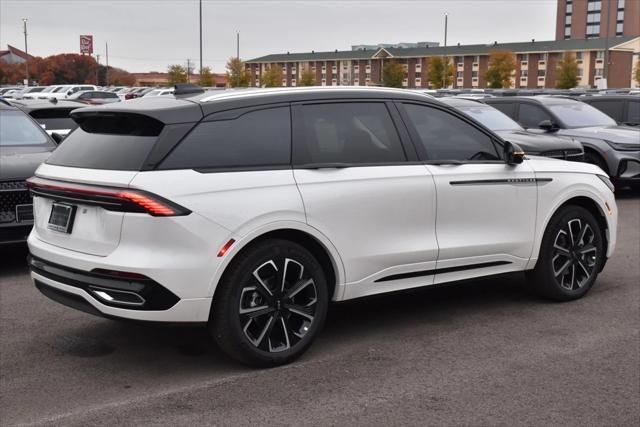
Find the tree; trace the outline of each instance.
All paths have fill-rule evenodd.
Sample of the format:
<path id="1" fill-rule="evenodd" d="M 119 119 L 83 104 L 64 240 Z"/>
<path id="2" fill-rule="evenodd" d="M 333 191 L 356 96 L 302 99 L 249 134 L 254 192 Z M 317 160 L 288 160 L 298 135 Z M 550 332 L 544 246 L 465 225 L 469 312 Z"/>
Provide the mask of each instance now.
<path id="1" fill-rule="evenodd" d="M 230 87 L 248 87 L 250 83 L 250 75 L 245 66 L 244 62 L 237 58 L 231 57 L 227 62 L 226 67 L 227 71 L 226 73 L 227 77 Z"/>
<path id="2" fill-rule="evenodd" d="M 560 89 L 570 89 L 576 87 L 578 83 L 578 66 L 575 55 L 567 51 L 559 62 L 557 68 L 557 74 L 556 87 Z"/>
<path id="3" fill-rule="evenodd" d="M 490 88 L 510 88 L 512 81 L 512 75 L 515 71 L 516 67 L 516 58 L 513 52 L 505 50 L 497 50 L 491 52 L 489 56 L 489 62 L 487 71 L 485 77 Z"/>
<path id="4" fill-rule="evenodd" d="M 168 76 L 167 80 L 169 86 L 173 86 L 180 83 L 187 83 L 187 73 L 185 68 L 181 65 L 177 64 L 172 64 L 174 65 L 169 65 L 168 70 Z"/>
<path id="5" fill-rule="evenodd" d="M 261 79 L 261 82 L 264 87 L 278 87 L 282 86 L 281 81 L 282 81 L 283 71 L 282 67 L 278 65 L 274 65 L 264 72 Z"/>
<path id="6" fill-rule="evenodd" d="M 199 85 L 203 87 L 210 87 L 214 85 L 213 78 L 210 67 L 203 67 L 200 72 L 200 74 Z"/>
<path id="7" fill-rule="evenodd" d="M 640 61 L 639 59 L 636 63 L 635 70 L 635 75 L 634 75 L 636 83 L 640 86 Z"/>
<path id="8" fill-rule="evenodd" d="M 383 69 L 382 84 L 387 87 L 402 88 L 403 79 L 405 78 L 405 74 L 404 67 L 398 63 L 393 63 L 391 62 L 384 65 Z"/>
<path id="9" fill-rule="evenodd" d="M 297 85 L 300 86 L 314 86 L 316 83 L 315 73 L 309 69 L 307 68 L 302 71 L 300 78 Z"/>
<path id="10" fill-rule="evenodd" d="M 445 85 L 443 85 L 443 81 L 445 73 L 445 61 L 443 57 L 430 57 L 428 63 L 428 76 L 431 86 L 437 89 L 442 88 L 445 86 L 449 86 L 453 81 L 453 67 L 450 63 L 446 65 L 446 78 Z"/>

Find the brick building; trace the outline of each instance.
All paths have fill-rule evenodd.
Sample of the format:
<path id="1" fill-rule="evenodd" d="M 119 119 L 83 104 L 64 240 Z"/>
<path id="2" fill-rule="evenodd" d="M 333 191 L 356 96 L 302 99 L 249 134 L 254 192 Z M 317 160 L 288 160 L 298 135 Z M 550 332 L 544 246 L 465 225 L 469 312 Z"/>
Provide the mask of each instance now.
<path id="1" fill-rule="evenodd" d="M 608 87 L 625 87 L 636 86 L 632 81 L 633 55 L 640 52 L 640 37 L 628 36 L 605 38 L 564 39 L 549 41 L 538 41 L 450 46 L 446 47 L 388 48 L 319 52 L 272 54 L 250 60 L 245 63 L 251 78 L 251 86 L 259 87 L 262 74 L 271 66 L 279 65 L 282 69 L 282 86 L 296 86 L 303 70 L 311 70 L 315 76 L 315 84 L 320 86 L 356 85 L 378 85 L 382 83 L 382 68 L 388 61 L 403 64 L 405 71 L 404 88 L 430 88 L 428 66 L 430 58 L 437 56 L 444 57 L 454 66 L 453 88 L 487 88 L 485 76 L 491 52 L 495 50 L 508 50 L 516 54 L 517 67 L 512 80 L 514 88 L 554 88 L 556 81 L 556 65 L 567 51 L 576 54 L 579 68 L 580 86 L 593 86 L 603 76 L 605 49 L 609 48 L 610 58 Z"/>
<path id="2" fill-rule="evenodd" d="M 640 0 L 558 0 L 557 4 L 556 27 L 556 39 L 579 39 L 603 37 L 628 36 L 640 36 Z"/>

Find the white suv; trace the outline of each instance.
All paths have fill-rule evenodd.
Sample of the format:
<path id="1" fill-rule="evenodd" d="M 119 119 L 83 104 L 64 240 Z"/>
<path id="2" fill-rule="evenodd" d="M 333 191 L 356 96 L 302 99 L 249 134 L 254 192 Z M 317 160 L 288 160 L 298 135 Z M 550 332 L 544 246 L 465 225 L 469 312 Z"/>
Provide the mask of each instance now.
<path id="1" fill-rule="evenodd" d="M 79 125 L 28 182 L 34 196 L 35 226 L 29 238 L 30 264 L 35 285 L 48 297 L 84 311 L 109 317 L 168 322 L 206 322 L 219 346 L 232 356 L 250 365 L 269 366 L 288 362 L 306 351 L 323 326 L 329 301 L 341 301 L 380 293 L 511 272 L 527 271 L 532 286 L 542 294 L 560 301 L 582 297 L 591 287 L 615 246 L 617 211 L 611 184 L 603 171 L 593 165 L 545 158 L 525 158 L 516 145 L 506 142 L 470 118 L 437 101 L 409 91 L 374 88 L 306 88 L 205 93 L 186 87 L 171 97 L 142 98 L 123 103 L 74 110 L 72 116 Z"/>

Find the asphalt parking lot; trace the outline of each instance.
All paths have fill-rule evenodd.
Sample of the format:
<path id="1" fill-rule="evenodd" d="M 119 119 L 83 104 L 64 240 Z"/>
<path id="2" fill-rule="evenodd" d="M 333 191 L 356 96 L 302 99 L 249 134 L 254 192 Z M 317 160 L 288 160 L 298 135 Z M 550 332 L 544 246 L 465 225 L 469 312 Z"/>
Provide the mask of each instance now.
<path id="1" fill-rule="evenodd" d="M 172 328 L 106 320 L 69 309 L 45 298 L 33 287 L 25 267 L 26 250 L 22 247 L 0 248 L 0 424 L 95 425 L 138 424 L 197 425 L 536 425 L 639 425 L 640 416 L 640 195 L 618 192 L 620 217 L 617 251 L 587 298 L 569 303 L 549 303 L 525 293 L 520 275 L 354 301 L 332 306 L 325 330 L 310 351 L 293 365 L 267 370 L 249 370 L 227 359 L 213 344 L 203 328 Z"/>

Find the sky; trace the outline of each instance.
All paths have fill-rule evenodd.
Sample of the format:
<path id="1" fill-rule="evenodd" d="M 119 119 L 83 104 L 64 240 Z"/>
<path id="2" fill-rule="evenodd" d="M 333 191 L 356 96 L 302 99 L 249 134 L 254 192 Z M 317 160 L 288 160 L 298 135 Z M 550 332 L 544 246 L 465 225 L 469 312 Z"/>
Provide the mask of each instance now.
<path id="1" fill-rule="evenodd" d="M 298 0 L 294 1 L 225 1 L 203 0 L 203 66 L 209 66 L 216 72 L 224 72 L 227 59 L 236 55 L 236 32 L 240 33 L 240 57 L 245 60 L 273 53 L 348 50 L 351 45 L 427 41 L 444 42 L 444 14 L 448 13 L 448 44 L 470 44 L 555 39 L 556 0 L 499 0 L 329 1 Z M 199 51 L 198 0 L 0 0 L 0 49 L 6 49 L 7 43 L 24 50 L 23 17 L 28 19 L 28 50 L 31 55 L 44 56 L 61 53 L 79 53 L 79 36 L 86 33 L 94 35 L 94 54 L 100 54 L 100 62 L 104 63 L 106 41 L 109 49 L 109 65 L 123 68 L 131 72 L 165 71 L 169 64 L 186 64 L 188 58 L 199 68 Z"/>

